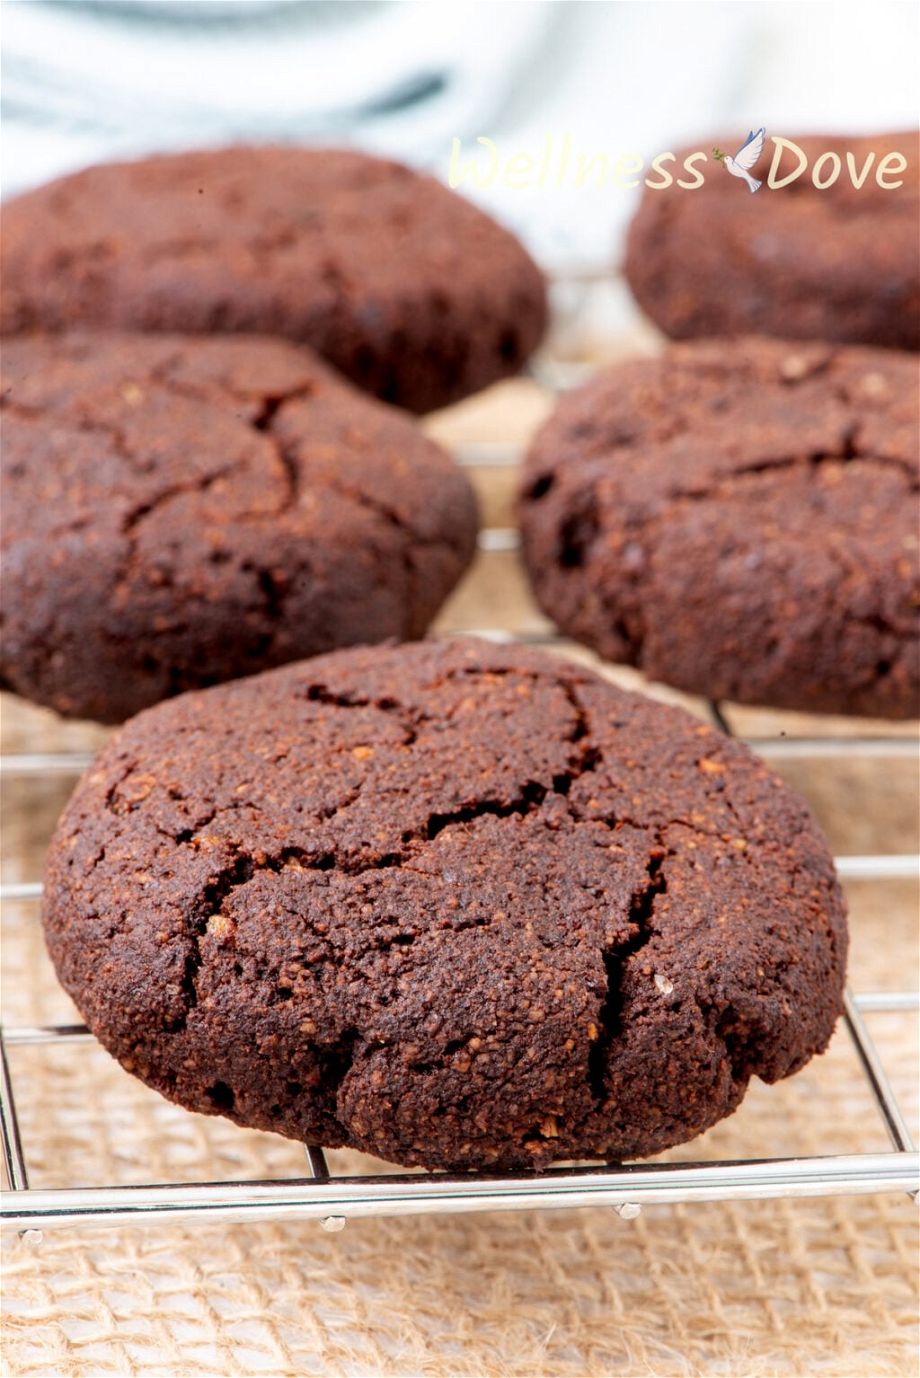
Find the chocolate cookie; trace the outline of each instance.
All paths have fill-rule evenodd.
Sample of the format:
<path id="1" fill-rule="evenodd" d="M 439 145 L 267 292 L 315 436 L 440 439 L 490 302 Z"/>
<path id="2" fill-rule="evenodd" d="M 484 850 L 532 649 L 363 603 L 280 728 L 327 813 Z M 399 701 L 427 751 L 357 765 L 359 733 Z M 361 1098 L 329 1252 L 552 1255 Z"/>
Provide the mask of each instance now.
<path id="1" fill-rule="evenodd" d="M 0 671 L 5 687 L 65 714 L 114 722 L 164 697 L 343 645 L 420 636 L 472 558 L 476 529 L 475 499 L 464 475 L 408 418 L 354 390 L 306 350 L 264 339 L 113 335 L 86 335 L 7 341 L 4 353 L 2 560 L 5 616 Z"/>
<path id="2" fill-rule="evenodd" d="M 611 659 L 636 665 L 651 677 L 712 698 L 806 710 L 906 718 L 920 711 L 917 424 L 918 396 L 915 359 L 891 352 L 745 339 L 680 345 L 661 359 L 633 362 L 603 373 L 563 401 L 537 437 L 526 463 L 521 509 L 525 557 L 538 600 L 560 629 Z"/>
<path id="3" fill-rule="evenodd" d="M 10 201 L 3 210 L 2 327 L 5 333 L 83 325 L 156 331 L 265 333 L 308 343 L 364 389 L 418 412 L 447 404 L 518 370 L 541 339 L 546 319 L 545 289 L 540 273 L 517 240 L 462 197 L 402 166 L 355 152 L 277 147 L 239 147 L 155 157 L 132 163 L 103 165 L 66 177 Z"/>
<path id="4" fill-rule="evenodd" d="M 756 196 L 711 159 L 700 166 L 706 183 L 690 191 L 676 185 L 645 192 L 628 234 L 625 273 L 637 301 L 667 335 L 680 339 L 751 332 L 795 339 L 860 342 L 904 349 L 920 348 L 920 190 L 916 133 L 866 137 L 814 137 L 794 139 L 808 158 L 808 170 L 789 185 L 772 189 L 765 182 Z M 888 177 L 904 185 L 885 190 L 876 181 L 877 164 L 890 151 L 899 149 L 909 162 L 905 172 Z M 817 160 L 828 150 L 841 158 L 842 172 L 832 186 L 816 189 L 810 176 Z M 764 180 L 770 168 L 775 147 L 769 139 L 752 175 Z M 856 190 L 848 173 L 847 152 L 859 177 L 873 157 L 860 188 Z M 798 166 L 798 159 L 787 153 L 777 171 L 780 179 Z M 829 165 L 821 164 L 818 180 L 830 175 Z M 734 152 L 744 138 L 721 146 Z"/>
<path id="5" fill-rule="evenodd" d="M 826 1045 L 840 1010 L 847 941 L 844 905 L 825 844 L 804 804 L 748 750 L 680 711 L 619 690 L 574 665 L 473 641 L 349 650 L 164 703 L 128 722 L 82 778 L 49 852 L 44 908 L 45 935 L 60 978 L 95 1034 L 128 1069 L 180 1105 L 325 1146 L 349 1145 L 400 1163 L 450 1168 L 543 1166 L 554 1158 L 643 1156 L 688 1139 L 737 1108 L 752 1075 L 771 1082 L 799 1069 Z"/>

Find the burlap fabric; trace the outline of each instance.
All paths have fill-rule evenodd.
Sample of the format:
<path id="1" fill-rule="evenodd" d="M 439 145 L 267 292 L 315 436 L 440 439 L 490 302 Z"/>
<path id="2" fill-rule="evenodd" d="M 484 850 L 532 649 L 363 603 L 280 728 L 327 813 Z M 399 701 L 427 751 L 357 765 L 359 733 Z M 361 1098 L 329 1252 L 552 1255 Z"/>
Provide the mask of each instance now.
<path id="1" fill-rule="evenodd" d="M 334 1236 L 309 1223 L 47 1232 L 41 1244 L 12 1239 L 4 1245 L 4 1373 L 18 1375 L 343 1375 L 353 1378 L 658 1375 L 899 1375 L 916 1373 L 916 1210 L 906 1198 L 890 1197 L 649 1208 L 634 1222 L 602 1210 L 356 1221 Z M 303 1154 L 297 1145 L 176 1110 L 133 1081 L 94 1046 L 13 1049 L 11 1063 L 33 1186 L 304 1175 Z M 780 1087 L 754 1086 L 740 1113 L 675 1157 L 737 1157 L 885 1149 L 885 1137 L 847 1037 L 842 1031 L 826 1056 Z M 912 761 L 835 760 L 780 762 L 778 768 L 811 799 L 838 853 L 917 850 L 917 769 Z M 916 886 L 907 882 L 848 883 L 853 928 L 852 985 L 863 990 L 911 987 L 916 978 Z M 35 904 L 8 904 L 4 922 L 4 1019 L 8 1025 L 76 1018 L 53 979 L 39 936 Z M 46 843 L 72 782 L 61 778 L 9 782 L 4 797 L 3 874 L 8 881 L 38 878 Z M 512 555 L 486 555 L 444 614 L 441 629 L 541 626 Z M 432 429 L 454 441 L 523 437 L 547 405 L 533 385 L 511 384 L 432 422 Z M 81 725 L 67 725 L 8 699 L 4 704 L 4 750 L 93 746 L 105 734 Z M 906 1111 L 916 1114 L 915 1018 L 907 1014 L 876 1014 L 869 1021 Z M 854 725 L 737 710 L 733 722 L 743 732 L 824 732 Z M 477 476 L 487 523 L 508 524 L 512 473 L 482 470 Z M 334 1154 L 335 1166 L 380 1170 L 359 1155 Z"/>

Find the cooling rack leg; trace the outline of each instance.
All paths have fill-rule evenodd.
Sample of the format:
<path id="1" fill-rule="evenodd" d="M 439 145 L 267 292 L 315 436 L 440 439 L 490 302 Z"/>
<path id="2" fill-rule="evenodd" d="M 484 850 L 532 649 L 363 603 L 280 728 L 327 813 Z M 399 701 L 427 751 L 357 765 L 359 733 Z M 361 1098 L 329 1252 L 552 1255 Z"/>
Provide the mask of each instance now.
<path id="1" fill-rule="evenodd" d="M 330 1175 L 328 1165 L 323 1150 L 312 1145 L 305 1145 L 305 1152 L 311 1177 L 318 1182 L 328 1182 Z"/>
<path id="2" fill-rule="evenodd" d="M 28 1190 L 28 1177 L 21 1140 L 3 1034 L 0 1031 L 0 1129 L 2 1133 L 2 1146 L 5 1169 L 11 1188 L 15 1191 Z"/>
<path id="3" fill-rule="evenodd" d="M 914 1147 L 911 1136 L 874 1043 L 852 993 L 847 989 L 844 996 L 845 1019 L 847 1027 L 868 1080 L 885 1127 L 895 1149 L 903 1153 L 913 1152 Z"/>
<path id="4" fill-rule="evenodd" d="M 314 1181 L 326 1185 L 330 1179 L 328 1164 L 322 1149 L 312 1145 L 305 1145 L 305 1152 L 311 1176 Z M 320 1220 L 320 1228 L 327 1233 L 339 1232 L 345 1227 L 346 1217 L 342 1215 L 329 1215 Z"/>

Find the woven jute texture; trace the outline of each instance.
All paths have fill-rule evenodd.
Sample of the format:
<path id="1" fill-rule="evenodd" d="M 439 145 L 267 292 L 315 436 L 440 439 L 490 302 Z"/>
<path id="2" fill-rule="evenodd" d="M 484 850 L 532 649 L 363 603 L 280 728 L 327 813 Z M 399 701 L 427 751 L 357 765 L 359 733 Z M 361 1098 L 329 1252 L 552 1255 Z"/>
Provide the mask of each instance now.
<path id="1" fill-rule="evenodd" d="M 48 1232 L 40 1243 L 14 1238 L 4 1246 L 4 1372 L 13 1375 L 308 1375 L 359 1378 L 657 1375 L 900 1375 L 917 1373 L 916 1210 L 905 1196 L 654 1207 L 632 1222 L 600 1209 L 351 1221 L 340 1234 L 326 1235 L 313 1222 Z M 300 1146 L 175 1109 L 134 1081 L 94 1045 L 12 1049 L 11 1066 L 32 1186 L 63 1186 L 304 1176 Z M 675 1158 L 727 1158 L 884 1150 L 888 1144 L 847 1036 L 841 1030 L 828 1054 L 779 1087 L 753 1086 L 741 1110 Z M 838 854 L 917 851 L 917 781 L 914 761 L 830 759 L 777 762 L 777 768 L 810 799 Z M 916 887 L 911 882 L 849 882 L 853 940 L 851 984 L 862 991 L 909 988 L 917 978 Z M 8 1025 L 76 1020 L 77 1014 L 56 985 L 39 934 L 36 904 L 9 903 L 4 918 L 4 1019 Z M 441 619 L 439 630 L 542 627 L 513 554 L 484 555 Z M 10 780 L 4 797 L 3 874 L 7 881 L 39 879 L 47 841 L 73 782 L 62 778 Z M 523 440 L 548 407 L 534 384 L 515 382 L 429 422 L 434 433 L 451 441 Z M 90 748 L 106 733 L 5 700 L 4 750 Z M 910 1014 L 867 1016 L 908 1119 L 916 1118 L 915 1020 Z M 733 709 L 732 724 L 746 734 L 888 731 L 892 728 Z M 475 475 L 487 524 L 508 525 L 514 474 L 484 469 Z M 382 1166 L 355 1154 L 331 1154 L 334 1168 L 378 1172 Z M 637 676 L 617 670 L 618 681 L 635 686 Z"/>

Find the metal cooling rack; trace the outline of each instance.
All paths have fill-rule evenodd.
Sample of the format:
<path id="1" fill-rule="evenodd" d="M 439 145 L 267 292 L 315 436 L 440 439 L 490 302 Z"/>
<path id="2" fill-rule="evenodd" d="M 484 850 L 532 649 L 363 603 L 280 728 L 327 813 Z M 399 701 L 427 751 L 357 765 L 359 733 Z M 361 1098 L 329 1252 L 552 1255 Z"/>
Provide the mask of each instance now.
<path id="1" fill-rule="evenodd" d="M 847 993 L 843 1019 L 891 1147 L 891 1151 L 727 1161 L 568 1165 L 538 1173 L 394 1174 L 347 1177 L 333 1172 L 321 1148 L 305 1145 L 307 1175 L 301 1178 L 32 1189 L 6 1049 L 64 1044 L 75 1051 L 95 1040 L 83 1025 L 18 1026 L 0 1029 L 0 1126 L 8 1189 L 0 1195 L 0 1224 L 37 1243 L 44 1229 L 59 1226 L 312 1219 L 331 1232 L 360 1217 L 541 1208 L 610 1207 L 626 1220 L 638 1216 L 643 1205 L 718 1200 L 748 1200 L 900 1192 L 916 1197 L 920 1184 L 920 1159 L 864 1018 L 865 1014 L 920 1009 L 920 996 L 915 992 Z M 848 737 L 745 738 L 765 758 L 916 757 L 917 741 L 907 736 Z M 0 774 L 6 778 L 77 775 L 92 758 L 80 752 L 23 754 L 0 757 Z M 887 880 L 916 876 L 920 867 L 920 856 L 866 855 L 835 858 L 841 878 Z M 455 456 L 463 466 L 480 469 L 513 465 L 520 459 L 519 446 L 489 443 L 456 447 Z M 557 392 L 577 382 L 589 371 L 580 365 L 545 364 L 531 369 L 539 382 Z M 486 528 L 479 536 L 480 551 L 491 553 L 514 551 L 519 537 L 512 528 Z M 467 633 L 499 640 L 563 647 L 567 644 L 547 631 L 515 635 L 497 628 Z M 36 903 L 42 895 L 40 882 L 0 884 L 0 899 Z M 714 724 L 731 735 L 731 727 L 718 704 L 708 705 Z M 593 280 L 589 275 L 578 278 L 576 285 Z"/>
<path id="2" fill-rule="evenodd" d="M 6 1049 L 64 1044 L 76 1050 L 94 1039 L 83 1025 L 19 1026 L 0 1030 L 0 1127 L 9 1191 L 2 1193 L 2 1224 L 36 1241 L 43 1229 L 58 1225 L 107 1225 L 161 1221 L 276 1219 L 315 1218 L 327 1231 L 340 1229 L 350 1217 L 607 1205 L 628 1220 L 639 1214 L 642 1204 L 899 1192 L 915 1195 L 920 1185 L 920 1159 L 864 1018 L 865 1013 L 916 1010 L 920 1000 L 912 991 L 853 995 L 847 991 L 843 1018 L 892 1148 L 890 1152 L 712 1162 L 560 1167 L 542 1173 L 393 1175 L 349 1177 L 332 1173 L 321 1148 L 305 1146 L 308 1177 L 295 1179 L 41 1189 L 31 1189 Z M 902 757 L 916 753 L 916 743 L 908 737 L 747 739 L 752 748 L 767 757 L 812 756 Z M 838 856 L 837 869 L 841 877 L 880 880 L 916 875 L 920 858 L 908 855 Z M 77 774 L 90 758 L 74 752 L 0 757 L 0 774 L 11 777 Z M 0 885 L 0 899 L 37 902 L 42 892 L 38 882 Z M 710 704 L 711 718 L 724 731 L 729 727 L 717 704 Z M 515 639 L 552 644 L 558 639 L 539 634 Z M 506 632 L 486 631 L 493 639 L 512 640 Z"/>

